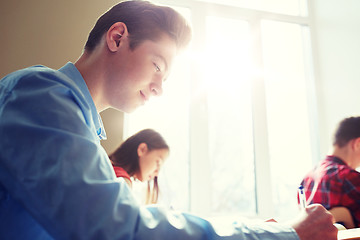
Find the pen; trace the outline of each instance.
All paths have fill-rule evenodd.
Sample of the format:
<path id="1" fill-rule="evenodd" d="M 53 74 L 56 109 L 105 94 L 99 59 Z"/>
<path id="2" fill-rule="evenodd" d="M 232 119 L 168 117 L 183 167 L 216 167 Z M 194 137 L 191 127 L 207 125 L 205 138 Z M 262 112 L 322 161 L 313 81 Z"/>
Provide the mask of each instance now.
<path id="1" fill-rule="evenodd" d="M 301 209 L 305 209 L 306 207 L 306 198 L 304 192 L 304 187 L 301 185 L 300 185 L 298 190 L 299 192 L 299 198 Z"/>

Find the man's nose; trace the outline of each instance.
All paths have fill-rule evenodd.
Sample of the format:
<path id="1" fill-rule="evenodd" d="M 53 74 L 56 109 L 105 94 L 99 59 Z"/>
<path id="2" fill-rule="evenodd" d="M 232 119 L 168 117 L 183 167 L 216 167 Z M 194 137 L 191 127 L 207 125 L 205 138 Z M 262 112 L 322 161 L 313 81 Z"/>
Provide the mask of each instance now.
<path id="1" fill-rule="evenodd" d="M 151 93 L 155 96 L 161 96 L 163 92 L 162 86 L 163 82 L 163 79 L 160 77 L 159 77 L 151 84 L 150 88 L 151 86 Z"/>

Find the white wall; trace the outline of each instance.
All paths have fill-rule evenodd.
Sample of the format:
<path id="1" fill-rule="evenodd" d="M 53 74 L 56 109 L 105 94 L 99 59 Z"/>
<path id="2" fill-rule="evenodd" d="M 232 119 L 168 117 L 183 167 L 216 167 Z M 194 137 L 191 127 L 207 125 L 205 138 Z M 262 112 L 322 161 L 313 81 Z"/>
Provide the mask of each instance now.
<path id="1" fill-rule="evenodd" d="M 320 151 L 323 155 L 327 153 L 331 146 L 332 136 L 334 129 L 339 121 L 344 118 L 353 115 L 360 115 L 360 13 L 360 0 L 308 0 L 313 7 L 312 17 L 313 21 L 314 52 L 319 55 L 315 60 L 315 69 L 317 84 L 317 90 L 319 94 L 318 103 L 320 139 Z"/>

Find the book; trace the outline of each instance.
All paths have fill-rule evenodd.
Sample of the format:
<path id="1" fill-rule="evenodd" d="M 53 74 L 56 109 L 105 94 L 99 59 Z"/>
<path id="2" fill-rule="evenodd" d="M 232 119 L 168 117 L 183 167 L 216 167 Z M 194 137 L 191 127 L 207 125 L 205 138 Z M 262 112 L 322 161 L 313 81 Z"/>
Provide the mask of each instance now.
<path id="1" fill-rule="evenodd" d="M 360 228 L 345 229 L 341 229 L 337 228 L 339 229 L 338 234 L 338 240 L 360 240 Z"/>

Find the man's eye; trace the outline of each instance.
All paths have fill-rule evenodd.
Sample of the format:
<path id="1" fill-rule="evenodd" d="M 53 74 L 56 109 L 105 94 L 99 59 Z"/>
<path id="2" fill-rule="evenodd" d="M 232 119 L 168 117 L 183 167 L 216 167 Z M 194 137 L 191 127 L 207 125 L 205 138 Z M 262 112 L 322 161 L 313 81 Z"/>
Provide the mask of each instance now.
<path id="1" fill-rule="evenodd" d="M 154 64 L 156 71 L 156 72 L 160 72 L 161 70 L 159 66 L 155 63 Z"/>

